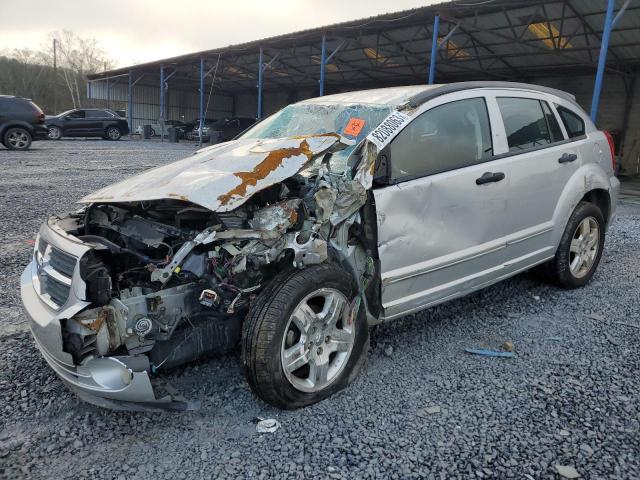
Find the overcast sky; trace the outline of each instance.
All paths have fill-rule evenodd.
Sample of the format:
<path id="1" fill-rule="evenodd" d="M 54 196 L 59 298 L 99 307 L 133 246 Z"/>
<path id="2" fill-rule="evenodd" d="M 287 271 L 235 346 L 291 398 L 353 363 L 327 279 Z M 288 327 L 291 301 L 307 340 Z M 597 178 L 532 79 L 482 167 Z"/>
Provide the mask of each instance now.
<path id="1" fill-rule="evenodd" d="M 28 16 L 8 14 L 15 9 L 15 0 L 0 0 L 0 51 L 18 48 L 39 48 L 49 32 L 66 28 L 82 36 L 93 36 L 119 67 L 160 59 L 191 52 L 225 46 L 329 24 L 427 5 L 440 2 L 436 0 L 211 0 L 62 0 L 58 1 L 28 0 Z"/>

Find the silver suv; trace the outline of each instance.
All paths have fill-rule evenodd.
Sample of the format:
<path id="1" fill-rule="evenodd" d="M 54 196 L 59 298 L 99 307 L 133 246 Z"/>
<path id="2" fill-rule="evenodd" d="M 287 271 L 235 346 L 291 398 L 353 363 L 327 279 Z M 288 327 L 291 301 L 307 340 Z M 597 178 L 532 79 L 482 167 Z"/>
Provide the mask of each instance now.
<path id="1" fill-rule="evenodd" d="M 532 85 L 495 82 L 473 82 L 444 85 L 403 87 L 345 93 L 302 101 L 284 108 L 247 131 L 240 138 L 200 150 L 188 158 L 130 178 L 85 197 L 80 211 L 50 218 L 40 229 L 32 261 L 22 275 L 22 298 L 37 345 L 48 363 L 72 390 L 91 403 L 118 408 L 190 408 L 192 404 L 162 385 L 156 372 L 241 345 L 241 357 L 248 382 L 258 397 L 280 408 L 296 408 L 316 402 L 347 386 L 364 366 L 368 347 L 368 325 L 390 320 L 472 292 L 534 267 L 564 289 L 584 286 L 594 274 L 602 253 L 606 230 L 615 213 L 619 184 L 612 171 L 612 140 L 596 127 L 568 93 Z"/>

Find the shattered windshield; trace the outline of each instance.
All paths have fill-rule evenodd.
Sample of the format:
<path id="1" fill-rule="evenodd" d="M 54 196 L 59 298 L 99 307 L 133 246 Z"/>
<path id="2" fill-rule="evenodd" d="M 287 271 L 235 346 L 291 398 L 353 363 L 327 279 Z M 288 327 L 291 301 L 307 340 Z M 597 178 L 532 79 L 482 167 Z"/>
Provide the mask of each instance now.
<path id="1" fill-rule="evenodd" d="M 329 161 L 332 173 L 342 173 L 346 169 L 348 157 L 369 132 L 380 123 L 391 112 L 391 107 L 387 105 L 369 104 L 323 103 L 303 103 L 290 105 L 275 113 L 246 132 L 241 138 L 268 139 L 327 133 L 338 133 L 347 138 L 355 141 L 353 145 L 348 146 L 343 150 L 334 153 Z"/>

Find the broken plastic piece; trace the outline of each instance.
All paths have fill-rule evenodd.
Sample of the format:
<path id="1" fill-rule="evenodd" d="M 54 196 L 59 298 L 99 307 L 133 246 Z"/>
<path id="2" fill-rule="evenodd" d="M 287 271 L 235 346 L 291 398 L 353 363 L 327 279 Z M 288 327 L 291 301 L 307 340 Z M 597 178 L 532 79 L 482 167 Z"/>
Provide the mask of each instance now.
<path id="1" fill-rule="evenodd" d="M 273 433 L 279 429 L 281 425 L 279 421 L 275 419 L 260 419 L 260 417 L 255 430 L 259 433 Z"/>
<path id="2" fill-rule="evenodd" d="M 484 349 L 474 349 L 468 348 L 464 351 L 471 354 L 486 356 L 497 357 L 504 357 L 508 358 L 515 357 L 515 354 L 512 352 L 507 352 L 499 351 Z"/>

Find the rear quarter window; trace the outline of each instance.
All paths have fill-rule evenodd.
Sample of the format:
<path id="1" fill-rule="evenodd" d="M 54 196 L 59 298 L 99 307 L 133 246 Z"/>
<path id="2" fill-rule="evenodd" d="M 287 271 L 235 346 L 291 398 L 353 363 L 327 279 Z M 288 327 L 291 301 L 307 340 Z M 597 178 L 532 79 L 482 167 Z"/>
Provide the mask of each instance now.
<path id="1" fill-rule="evenodd" d="M 556 104 L 556 108 L 558 112 L 570 138 L 574 138 L 579 137 L 585 134 L 585 123 L 579 115 L 564 107 L 557 105 Z"/>
<path id="2" fill-rule="evenodd" d="M 499 97 L 497 101 L 505 127 L 509 149 L 509 153 L 544 146 L 562 140 L 562 135 L 558 124 L 551 112 L 547 103 L 538 99 L 511 97 Z"/>

